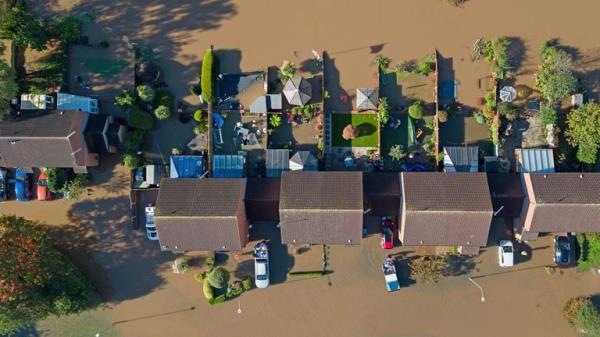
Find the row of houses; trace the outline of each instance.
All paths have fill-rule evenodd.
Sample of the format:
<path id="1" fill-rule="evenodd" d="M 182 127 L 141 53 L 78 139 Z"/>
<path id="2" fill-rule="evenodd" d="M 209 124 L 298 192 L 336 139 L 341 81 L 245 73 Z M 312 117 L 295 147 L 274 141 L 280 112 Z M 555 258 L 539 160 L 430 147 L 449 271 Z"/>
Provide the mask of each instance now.
<path id="1" fill-rule="evenodd" d="M 473 255 L 488 244 L 488 238 L 493 217 L 513 218 L 516 236 L 529 240 L 544 232 L 600 232 L 600 173 L 510 173 L 506 174 L 418 172 L 387 173 L 284 171 L 280 178 L 194 179 L 163 179 L 156 204 L 155 219 L 162 249 L 176 251 L 240 250 L 248 243 L 251 226 L 279 225 L 282 243 L 291 245 L 320 244 L 359 245 L 362 237 L 364 216 L 391 216 L 396 219 L 398 240 L 405 246 L 457 246 L 462 254 Z"/>

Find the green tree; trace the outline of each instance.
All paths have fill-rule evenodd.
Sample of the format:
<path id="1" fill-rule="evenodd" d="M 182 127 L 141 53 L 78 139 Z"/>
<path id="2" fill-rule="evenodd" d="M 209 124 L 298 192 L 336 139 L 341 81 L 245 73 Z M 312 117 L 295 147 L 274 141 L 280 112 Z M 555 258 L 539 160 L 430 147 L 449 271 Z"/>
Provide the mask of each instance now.
<path id="1" fill-rule="evenodd" d="M 48 180 L 48 188 L 50 192 L 54 193 L 58 193 L 62 191 L 68 179 L 68 173 L 66 169 L 62 168 L 47 168 L 46 173 L 48 177 L 47 182 Z"/>
<path id="2" fill-rule="evenodd" d="M 565 132 L 566 138 L 570 145 L 578 148 L 577 156 L 579 161 L 589 164 L 594 164 L 596 160 L 598 148 L 600 144 L 600 104 L 591 102 L 583 105 L 571 111 L 567 118 L 567 129 Z"/>
<path id="3" fill-rule="evenodd" d="M 414 71 L 415 73 L 426 76 L 435 70 L 435 56 L 435 54 L 428 55 L 419 61 Z"/>
<path id="4" fill-rule="evenodd" d="M 0 120 L 2 120 L 9 108 L 11 100 L 16 97 L 18 90 L 18 85 L 16 81 L 16 75 L 15 70 L 6 63 L 0 59 Z"/>
<path id="5" fill-rule="evenodd" d="M 137 129 L 133 129 L 128 131 L 123 141 L 123 144 L 126 151 L 132 151 L 134 152 L 139 150 L 143 143 L 145 132 L 144 130 Z"/>
<path id="6" fill-rule="evenodd" d="M 46 45 L 48 41 L 48 34 L 46 26 L 41 18 L 36 17 L 28 11 L 25 5 L 25 1 L 16 1 L 15 6 L 10 6 L 9 2 L 5 2 L 0 11 L 0 37 L 13 40 L 15 44 L 22 47 L 26 47 L 40 51 L 46 49 Z"/>
<path id="7" fill-rule="evenodd" d="M 535 75 L 536 84 L 539 90 L 549 103 L 553 104 L 563 99 L 575 91 L 577 81 L 572 71 L 572 58 L 563 50 L 556 48 L 552 41 L 547 41 L 542 46 L 540 53 L 540 63 L 538 67 L 538 71 Z"/>
<path id="8" fill-rule="evenodd" d="M 439 281 L 444 276 L 444 272 L 447 267 L 447 263 L 445 258 L 440 256 L 428 256 L 426 257 L 419 257 L 410 261 L 410 272 L 411 278 L 418 282 L 427 283 L 435 283 Z"/>
<path id="9" fill-rule="evenodd" d="M 373 63 L 378 66 L 378 68 L 382 71 L 384 71 L 388 69 L 391 62 L 391 59 L 383 55 L 378 55 L 374 58 Z"/>
<path id="10" fill-rule="evenodd" d="M 570 325 L 579 333 L 584 336 L 588 336 L 593 337 L 600 336 L 600 313 L 589 297 L 576 297 L 567 301 L 563 310 L 565 318 Z"/>
<path id="11" fill-rule="evenodd" d="M 213 50 L 209 48 L 205 53 L 203 57 L 201 75 L 201 79 L 202 97 L 206 102 L 210 103 L 214 102 L 214 96 L 213 91 L 215 86 L 214 79 L 214 74 L 215 70 L 213 69 L 214 63 L 214 57 Z"/>
<path id="12" fill-rule="evenodd" d="M 386 97 L 383 97 L 379 98 L 379 108 L 377 116 L 377 118 L 381 126 L 385 126 L 388 122 L 390 117 L 389 110 L 389 105 Z"/>
<path id="13" fill-rule="evenodd" d="M 115 102 L 118 106 L 125 107 L 130 107 L 134 105 L 135 101 L 134 97 L 133 96 L 129 91 L 125 90 L 123 90 L 120 94 L 115 97 Z"/>
<path id="14" fill-rule="evenodd" d="M 274 114 L 270 116 L 269 121 L 272 127 L 275 128 L 279 127 L 282 123 L 282 119 L 281 115 L 277 114 Z"/>
<path id="15" fill-rule="evenodd" d="M 154 111 L 155 116 L 160 120 L 168 119 L 170 115 L 170 111 L 168 107 L 163 105 L 159 105 Z"/>
<path id="16" fill-rule="evenodd" d="M 207 278 L 211 286 L 217 289 L 221 289 L 226 287 L 229 281 L 230 276 L 229 272 L 222 267 L 216 267 L 210 271 Z"/>
<path id="17" fill-rule="evenodd" d="M 97 303 L 98 298 L 92 285 L 69 259 L 54 248 L 47 238 L 39 224 L 19 217 L 11 216 L 0 216 L 0 275 L 0 335 L 9 335 L 51 314 L 62 315 L 77 313 Z"/>
<path id="18" fill-rule="evenodd" d="M 489 40 L 484 42 L 482 51 L 485 61 L 491 65 L 492 73 L 493 77 L 497 79 L 503 79 L 508 77 L 508 70 L 510 67 L 509 62 L 508 49 L 510 45 L 510 41 L 504 37 L 500 37 L 495 39 Z"/>
<path id="19" fill-rule="evenodd" d="M 87 183 L 87 175 L 83 174 L 78 174 L 73 180 L 67 181 L 63 188 L 61 192 L 62 192 L 66 200 L 79 200 L 85 191 L 85 187 Z"/>
<path id="20" fill-rule="evenodd" d="M 154 100 L 155 96 L 155 92 L 150 86 L 146 85 L 140 85 L 136 87 L 136 91 L 138 96 L 141 101 L 146 102 L 151 102 Z"/>
<path id="21" fill-rule="evenodd" d="M 66 43 L 72 43 L 77 42 L 81 39 L 83 22 L 80 17 L 73 15 L 68 15 L 66 16 L 59 16 L 54 18 L 50 25 L 51 34 L 60 40 Z"/>
<path id="22" fill-rule="evenodd" d="M 422 102 L 421 101 L 417 101 L 415 102 L 409 106 L 408 113 L 413 119 L 418 120 L 423 118 L 424 114 L 424 107 Z"/>
<path id="23" fill-rule="evenodd" d="M 407 154 L 406 153 L 402 145 L 398 144 L 399 145 L 395 145 L 390 148 L 389 155 L 394 161 L 399 161 L 406 157 Z"/>
<path id="24" fill-rule="evenodd" d="M 278 76 L 282 83 L 286 82 L 293 77 L 296 73 L 296 67 L 295 63 L 292 62 L 287 60 L 284 60 L 278 72 Z"/>
<path id="25" fill-rule="evenodd" d="M 127 117 L 128 125 L 134 128 L 145 130 L 151 129 L 153 125 L 153 120 L 151 115 L 142 110 L 137 107 L 132 107 Z"/>

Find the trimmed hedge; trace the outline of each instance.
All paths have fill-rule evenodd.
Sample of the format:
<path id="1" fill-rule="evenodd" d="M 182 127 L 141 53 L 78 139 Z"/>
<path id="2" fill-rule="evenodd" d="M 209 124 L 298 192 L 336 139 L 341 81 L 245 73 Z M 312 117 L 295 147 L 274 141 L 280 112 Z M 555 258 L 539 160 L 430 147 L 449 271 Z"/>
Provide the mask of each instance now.
<path id="1" fill-rule="evenodd" d="M 214 70 L 213 68 L 214 64 L 214 55 L 212 49 L 208 48 L 203 57 L 201 75 L 201 85 L 202 91 L 201 93 L 203 100 L 210 103 L 214 102 L 214 95 L 213 91 L 215 83 L 213 78 Z"/>
<path id="2" fill-rule="evenodd" d="M 308 271 L 306 272 L 291 272 L 287 274 L 288 278 L 293 279 L 300 279 L 313 278 L 317 278 L 321 277 L 326 274 L 322 271 Z"/>

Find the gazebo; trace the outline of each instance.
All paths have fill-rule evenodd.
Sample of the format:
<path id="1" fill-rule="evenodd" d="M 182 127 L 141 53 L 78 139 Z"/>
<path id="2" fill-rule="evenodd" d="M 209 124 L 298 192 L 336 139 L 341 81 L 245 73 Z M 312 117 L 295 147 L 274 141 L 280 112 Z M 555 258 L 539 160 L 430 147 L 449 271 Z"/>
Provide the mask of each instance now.
<path id="1" fill-rule="evenodd" d="M 377 109 L 378 101 L 378 92 L 377 88 L 357 88 L 356 99 L 356 109 L 360 111 L 369 110 L 373 110 Z"/>
<path id="2" fill-rule="evenodd" d="M 289 104 L 294 105 L 305 105 L 311 99 L 312 93 L 312 85 L 308 81 L 301 77 L 297 76 L 288 80 L 283 88 L 283 92 Z"/>
<path id="3" fill-rule="evenodd" d="M 318 161 L 316 157 L 309 151 L 298 151 L 293 157 L 289 159 L 289 169 L 293 171 L 318 171 Z"/>

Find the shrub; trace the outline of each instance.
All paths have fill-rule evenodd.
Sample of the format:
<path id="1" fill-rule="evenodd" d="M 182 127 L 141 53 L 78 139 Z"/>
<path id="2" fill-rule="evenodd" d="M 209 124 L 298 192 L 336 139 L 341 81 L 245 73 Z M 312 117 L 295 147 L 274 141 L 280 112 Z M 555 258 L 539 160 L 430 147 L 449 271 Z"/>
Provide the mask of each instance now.
<path id="1" fill-rule="evenodd" d="M 539 117 L 542 122 L 544 126 L 551 124 L 556 124 L 557 118 L 557 111 L 552 108 L 547 106 L 543 106 L 540 111 Z"/>
<path id="2" fill-rule="evenodd" d="M 423 118 L 424 112 L 424 107 L 422 102 L 421 101 L 417 101 L 410 105 L 407 113 L 411 116 L 410 117 L 416 120 L 419 120 Z"/>
<path id="3" fill-rule="evenodd" d="M 600 314 L 595 306 L 589 297 L 578 297 L 568 300 L 563 310 L 565 318 L 570 325 L 575 328 L 575 330 L 585 336 L 600 336 Z"/>
<path id="4" fill-rule="evenodd" d="M 213 266 L 215 263 L 215 258 L 212 256 L 208 257 L 207 256 L 206 263 L 209 266 Z"/>
<path id="5" fill-rule="evenodd" d="M 293 62 L 286 60 L 284 60 L 281 67 L 280 68 L 278 74 L 278 76 L 282 83 L 286 82 L 295 75 L 296 71 L 296 66 Z"/>
<path id="6" fill-rule="evenodd" d="M 298 279 L 317 278 L 321 277 L 325 274 L 324 273 L 323 271 L 309 271 L 305 272 L 291 272 L 287 274 L 288 278 L 293 279 Z"/>
<path id="7" fill-rule="evenodd" d="M 406 157 L 407 154 L 404 150 L 402 145 L 398 144 L 399 145 L 395 145 L 390 148 L 389 155 L 394 161 L 399 161 Z"/>
<path id="8" fill-rule="evenodd" d="M 216 267 L 210 271 L 207 278 L 210 283 L 214 288 L 221 289 L 226 287 L 228 283 L 230 277 L 229 272 L 222 267 Z"/>
<path id="9" fill-rule="evenodd" d="M 548 102 L 553 103 L 561 100 L 574 92 L 576 85 L 576 79 L 572 71 L 572 58 L 563 50 L 556 48 L 553 41 L 547 41 L 542 44 L 540 51 L 540 60 L 537 73 L 535 75 L 535 79 L 537 87 Z"/>
<path id="10" fill-rule="evenodd" d="M 125 107 L 129 107 L 133 106 L 135 101 L 133 96 L 129 91 L 125 90 L 123 90 L 120 94 L 115 97 L 115 102 L 118 106 Z"/>
<path id="11" fill-rule="evenodd" d="M 65 185 L 68 179 L 68 173 L 66 169 L 60 168 L 47 168 L 46 170 L 48 186 L 48 190 L 53 193 L 57 193 L 61 192 Z"/>
<path id="12" fill-rule="evenodd" d="M 379 110 L 377 116 L 378 122 L 379 122 L 381 126 L 385 126 L 388 123 L 389 119 L 389 105 L 386 97 L 383 97 L 379 98 Z"/>
<path id="13" fill-rule="evenodd" d="M 198 83 L 191 85 L 189 88 L 189 92 L 191 95 L 198 96 L 202 94 L 200 83 Z"/>
<path id="14" fill-rule="evenodd" d="M 143 165 L 143 161 L 142 158 L 135 153 L 133 152 L 125 152 L 123 156 L 123 165 L 128 169 L 134 169 Z"/>
<path id="15" fill-rule="evenodd" d="M 252 279 L 248 277 L 244 277 L 242 281 L 242 289 L 246 291 L 251 289 L 252 287 Z"/>
<path id="16" fill-rule="evenodd" d="M 282 123 L 282 119 L 281 115 L 277 114 L 274 114 L 270 116 L 269 121 L 272 127 L 275 128 L 279 127 Z"/>
<path id="17" fill-rule="evenodd" d="M 179 273 L 184 273 L 188 271 L 189 267 L 189 258 L 185 256 L 181 256 L 181 257 L 176 258 L 174 263 L 176 268 Z"/>
<path id="18" fill-rule="evenodd" d="M 579 161 L 589 164 L 594 164 L 596 161 L 596 156 L 600 142 L 600 103 L 587 103 L 571 111 L 567 118 L 567 129 L 565 133 L 567 140 L 570 145 L 579 147 L 577 156 Z"/>
<path id="19" fill-rule="evenodd" d="M 52 34 L 56 36 L 60 40 L 66 43 L 72 43 L 77 42 L 81 39 L 83 22 L 79 17 L 72 15 L 66 16 L 59 16 L 54 18 L 51 26 Z"/>
<path id="20" fill-rule="evenodd" d="M 65 199 L 70 200 L 79 200 L 85 189 L 85 186 L 87 182 L 87 175 L 83 174 L 78 174 L 74 179 L 66 182 L 61 191 L 63 194 Z"/>
<path id="21" fill-rule="evenodd" d="M 583 233 L 581 234 L 577 234 L 577 241 L 579 248 L 578 269 L 584 271 L 588 270 L 594 267 L 600 265 L 600 234 L 596 233 Z"/>
<path id="22" fill-rule="evenodd" d="M 125 151 L 130 152 L 134 152 L 138 151 L 141 147 L 143 143 L 145 132 L 144 130 L 137 129 L 133 129 L 128 131 L 123 141 L 123 145 L 125 149 Z"/>
<path id="23" fill-rule="evenodd" d="M 510 77 L 508 70 L 510 67 L 509 63 L 508 50 L 510 43 L 508 39 L 504 37 L 500 37 L 495 39 L 484 42 L 482 51 L 485 61 L 491 64 L 492 74 L 495 79 L 502 79 Z"/>
<path id="24" fill-rule="evenodd" d="M 152 102 L 155 96 L 155 91 L 150 86 L 146 85 L 140 85 L 136 87 L 137 94 L 141 101 L 146 102 Z"/>
<path id="25" fill-rule="evenodd" d="M 430 257 L 421 257 L 414 259 L 410 261 L 410 272 L 411 278 L 418 282 L 429 283 L 435 283 L 439 281 L 443 277 L 443 273 L 447 266 L 447 263 L 444 257 L 436 256 Z"/>
<path id="26" fill-rule="evenodd" d="M 510 121 L 511 121 L 515 120 L 518 116 L 518 114 L 516 110 L 510 103 L 504 102 L 500 102 L 497 106 L 497 110 L 500 116 L 501 116 Z"/>
<path id="27" fill-rule="evenodd" d="M 448 118 L 448 113 L 445 111 L 441 110 L 439 111 L 438 112 L 438 120 L 440 123 L 444 123 L 447 122 Z"/>
<path id="28" fill-rule="evenodd" d="M 194 113 L 193 117 L 195 121 L 199 123 L 204 121 L 203 111 L 201 110 L 196 110 Z"/>
<path id="29" fill-rule="evenodd" d="M 492 109 L 496 107 L 495 92 L 493 91 L 489 91 L 491 92 L 487 92 L 484 97 L 486 103 L 486 107 Z"/>
<path id="30" fill-rule="evenodd" d="M 432 54 L 427 56 L 420 60 L 416 67 L 415 72 L 415 73 L 420 74 L 426 76 L 435 70 L 435 55 Z"/>
<path id="31" fill-rule="evenodd" d="M 206 272 L 198 271 L 200 272 L 195 273 L 194 275 L 194 279 L 198 282 L 203 282 L 206 278 Z"/>
<path id="32" fill-rule="evenodd" d="M 381 55 L 377 55 L 374 59 L 373 63 L 377 65 L 380 70 L 384 71 L 388 69 L 391 62 L 391 59 L 385 56 Z"/>
<path id="33" fill-rule="evenodd" d="M 128 115 L 127 120 L 129 126 L 135 128 L 144 130 L 148 130 L 152 128 L 154 122 L 151 115 L 140 109 L 136 107 L 132 107 L 132 108 Z"/>
<path id="34" fill-rule="evenodd" d="M 222 303 L 226 301 L 225 293 L 214 298 L 209 300 L 209 305 L 214 305 Z"/>
<path id="35" fill-rule="evenodd" d="M 155 116 L 160 120 L 168 119 L 170 115 L 170 111 L 168 107 L 163 105 L 159 105 L 154 111 Z"/>
<path id="36" fill-rule="evenodd" d="M 109 48 L 110 45 L 108 41 L 106 40 L 102 40 L 101 42 L 100 40 L 99 47 L 104 49 Z"/>
<path id="37" fill-rule="evenodd" d="M 201 74 L 201 78 L 202 98 L 207 102 L 211 104 L 214 100 L 213 90 L 215 85 L 214 80 L 214 68 L 213 70 L 214 62 L 214 55 L 212 49 L 208 48 L 203 57 Z"/>
<path id="38" fill-rule="evenodd" d="M 206 299 L 210 301 L 210 300 L 214 299 L 214 290 L 207 278 L 206 277 L 203 281 L 203 293 Z"/>
<path id="39" fill-rule="evenodd" d="M 155 107 L 162 106 L 166 106 L 171 111 L 174 107 L 174 103 L 175 99 L 173 94 L 170 91 L 166 90 L 159 90 L 155 93 L 154 101 L 154 105 Z"/>

